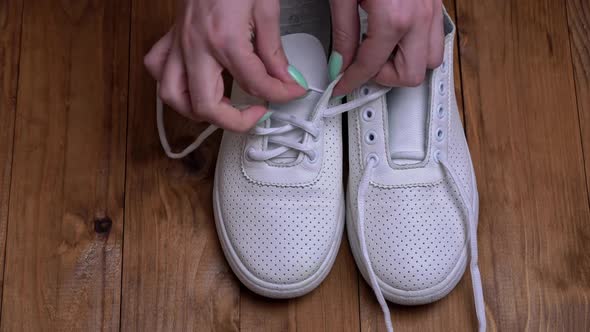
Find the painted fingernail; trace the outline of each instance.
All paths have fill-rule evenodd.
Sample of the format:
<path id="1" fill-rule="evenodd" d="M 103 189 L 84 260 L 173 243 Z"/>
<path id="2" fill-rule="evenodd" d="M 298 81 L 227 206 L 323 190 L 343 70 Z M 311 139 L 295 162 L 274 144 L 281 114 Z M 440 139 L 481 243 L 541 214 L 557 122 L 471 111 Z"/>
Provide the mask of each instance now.
<path id="1" fill-rule="evenodd" d="M 308 84 L 305 78 L 298 69 L 291 65 L 288 66 L 288 71 L 292 78 L 302 87 L 306 90 L 308 90 Z"/>
<path id="2" fill-rule="evenodd" d="M 342 102 L 342 101 L 345 96 L 346 95 L 342 95 L 338 96 L 332 97 L 332 99 L 330 99 L 330 103 L 337 103 Z"/>
<path id="3" fill-rule="evenodd" d="M 258 121 L 257 124 L 261 124 L 265 122 L 272 114 L 273 112 L 271 111 L 266 112 Z"/>
<path id="4" fill-rule="evenodd" d="M 330 56 L 328 65 L 329 71 L 329 75 L 330 81 L 334 81 L 338 75 L 339 75 L 342 68 L 343 61 L 342 56 L 341 54 L 335 51 L 333 51 Z"/>

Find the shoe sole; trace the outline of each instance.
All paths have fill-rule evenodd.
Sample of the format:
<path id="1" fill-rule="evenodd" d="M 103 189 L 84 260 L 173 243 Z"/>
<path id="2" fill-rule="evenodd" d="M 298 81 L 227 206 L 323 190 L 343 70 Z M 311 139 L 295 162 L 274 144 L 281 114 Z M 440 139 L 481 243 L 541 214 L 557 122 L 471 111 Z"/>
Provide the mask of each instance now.
<path id="1" fill-rule="evenodd" d="M 338 214 L 338 224 L 336 232 L 327 256 L 314 274 L 302 281 L 290 284 L 277 284 L 262 280 L 253 274 L 241 261 L 234 249 L 228 236 L 221 216 L 218 196 L 217 173 L 214 180 L 213 197 L 213 205 L 217 231 L 224 255 L 234 273 L 243 284 L 249 289 L 255 293 L 269 298 L 280 299 L 285 299 L 298 297 L 307 294 L 319 286 L 329 273 L 336 259 L 340 246 L 344 230 L 344 218 L 345 204 L 343 194 L 340 200 L 340 206 Z"/>

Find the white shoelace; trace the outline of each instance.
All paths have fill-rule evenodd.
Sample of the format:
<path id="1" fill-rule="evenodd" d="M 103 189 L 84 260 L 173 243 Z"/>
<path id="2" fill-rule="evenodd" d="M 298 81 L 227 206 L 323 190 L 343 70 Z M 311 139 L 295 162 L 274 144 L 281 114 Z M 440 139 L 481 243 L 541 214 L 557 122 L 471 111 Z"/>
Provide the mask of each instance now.
<path id="1" fill-rule="evenodd" d="M 313 120 L 305 120 L 275 112 L 270 117 L 287 124 L 279 127 L 265 127 L 255 126 L 249 134 L 269 137 L 268 141 L 278 146 L 272 149 L 248 151 L 248 155 L 252 160 L 263 161 L 268 160 L 278 156 L 290 150 L 298 151 L 307 155 L 311 159 L 315 158 L 315 151 L 305 144 L 281 136 L 282 134 L 295 130 L 301 130 L 316 138 L 321 134 L 320 129 L 316 127 Z M 486 330 L 485 306 L 482 287 L 481 277 L 478 265 L 477 230 L 477 211 L 473 211 L 473 205 L 469 203 L 468 197 L 461 185 L 458 177 L 446 161 L 436 159 L 451 179 L 460 196 L 461 202 L 465 208 L 468 220 L 467 225 L 470 256 L 470 267 L 475 306 L 479 325 L 479 331 L 482 332 Z M 389 309 L 380 287 L 369 256 L 365 236 L 365 196 L 370 184 L 374 168 L 379 161 L 375 157 L 369 157 L 359 184 L 357 199 L 358 216 L 357 231 L 363 262 L 367 270 L 371 286 L 383 312 L 387 330 L 393 332 L 393 328 Z M 318 102 L 319 111 L 315 114 L 314 119 L 318 116 L 325 118 L 330 118 L 360 107 L 386 94 L 391 89 L 384 87 L 345 104 L 328 107 L 332 92 L 340 77 L 338 77 L 323 91 L 316 89 L 311 90 L 322 94 Z M 165 152 L 170 158 L 176 159 L 183 158 L 198 148 L 218 127 L 211 125 L 198 136 L 195 141 L 179 153 L 172 152 L 166 134 L 163 117 L 164 106 L 162 102 L 158 97 L 156 106 L 157 114 L 157 124 L 160 141 Z"/>

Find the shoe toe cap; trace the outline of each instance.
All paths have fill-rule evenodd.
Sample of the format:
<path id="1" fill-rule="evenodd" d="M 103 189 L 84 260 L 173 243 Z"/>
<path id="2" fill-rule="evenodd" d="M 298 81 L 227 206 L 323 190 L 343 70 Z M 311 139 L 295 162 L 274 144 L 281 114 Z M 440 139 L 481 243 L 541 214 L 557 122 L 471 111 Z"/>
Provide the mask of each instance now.
<path id="1" fill-rule="evenodd" d="M 225 238 L 226 255 L 235 272 L 244 284 L 257 293 L 270 297 L 285 298 L 303 295 L 317 286 L 325 276 L 333 262 L 341 239 L 343 227 L 343 218 L 336 203 L 319 206 L 303 202 L 283 203 L 281 204 L 255 205 L 259 208 L 225 209 L 222 225 Z"/>
<path id="2" fill-rule="evenodd" d="M 450 188 L 441 183 L 439 186 L 396 190 L 388 189 L 376 189 L 371 191 L 373 198 L 367 200 L 365 233 L 369 253 L 374 271 L 384 287 L 384 294 L 392 301 L 404 304 L 418 304 L 432 302 L 442 297 L 451 291 L 463 274 L 466 262 L 466 232 L 464 224 L 465 220 L 460 204 Z"/>

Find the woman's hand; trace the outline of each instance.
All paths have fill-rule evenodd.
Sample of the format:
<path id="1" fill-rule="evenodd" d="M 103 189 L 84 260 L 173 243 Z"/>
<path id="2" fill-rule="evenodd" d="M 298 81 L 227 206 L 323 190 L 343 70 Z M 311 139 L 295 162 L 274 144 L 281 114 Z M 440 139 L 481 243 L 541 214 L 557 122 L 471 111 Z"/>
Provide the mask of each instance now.
<path id="1" fill-rule="evenodd" d="M 157 42 L 145 57 L 144 62 L 151 75 L 160 83 L 158 94 L 163 101 L 181 114 L 196 121 L 207 121 L 222 128 L 238 132 L 246 132 L 268 111 L 263 106 L 253 106 L 240 111 L 230 105 L 228 99 L 224 97 L 224 86 L 222 76 L 223 69 L 227 69 L 243 90 L 250 94 L 272 102 L 284 102 L 305 94 L 306 81 L 295 68 L 289 66 L 281 44 L 279 25 L 279 0 L 185 0 L 182 4 L 174 27 L 161 39 Z M 293 78 L 298 78 L 299 85 Z"/>
<path id="2" fill-rule="evenodd" d="M 340 72 L 344 71 L 343 77 L 334 90 L 334 96 L 343 95 L 372 79 L 381 85 L 390 86 L 417 86 L 424 81 L 426 70 L 438 67 L 442 62 L 444 46 L 442 0 L 330 0 L 333 26 L 333 52 L 330 58 L 330 75 L 333 80 Z M 358 4 L 368 13 L 368 26 L 365 38 L 359 45 L 359 27 Z"/>

